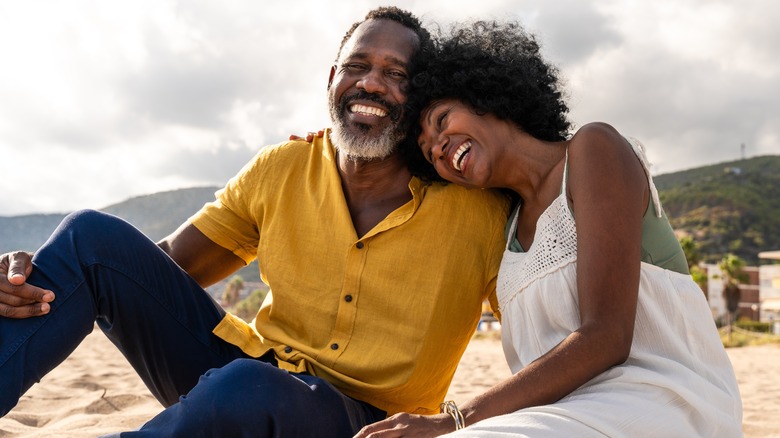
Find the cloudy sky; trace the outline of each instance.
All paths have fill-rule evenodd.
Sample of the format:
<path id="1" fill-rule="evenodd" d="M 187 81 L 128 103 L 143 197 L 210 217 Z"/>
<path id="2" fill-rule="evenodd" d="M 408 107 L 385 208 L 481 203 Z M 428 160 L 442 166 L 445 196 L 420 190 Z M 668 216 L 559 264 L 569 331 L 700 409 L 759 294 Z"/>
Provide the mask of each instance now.
<path id="1" fill-rule="evenodd" d="M 372 8 L 389 2 L 326 0 L 250 0 L 193 1 L 33 0 L 0 3 L 0 216 L 102 207 L 139 195 L 185 187 L 224 184 L 261 146 L 282 141 L 291 133 L 302 133 L 328 125 L 325 88 L 330 67 L 345 30 Z M 557 0 L 397 0 L 394 4 L 412 11 L 429 24 L 484 18 L 518 20 L 539 35 L 546 56 L 561 69 L 567 84 L 572 119 L 577 125 L 603 120 L 646 143 L 656 175 L 736 159 L 753 156 L 780 153 L 780 5 L 774 0 L 719 1 L 709 0 Z"/>

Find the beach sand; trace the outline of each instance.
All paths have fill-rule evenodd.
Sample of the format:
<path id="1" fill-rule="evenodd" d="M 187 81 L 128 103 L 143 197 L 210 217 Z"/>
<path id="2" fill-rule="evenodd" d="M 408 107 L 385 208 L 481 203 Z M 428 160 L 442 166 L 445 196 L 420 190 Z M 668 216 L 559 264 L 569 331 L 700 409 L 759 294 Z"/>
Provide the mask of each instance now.
<path id="1" fill-rule="evenodd" d="M 103 434 L 136 428 L 162 409 L 114 346 L 96 329 L 67 360 L 24 395 L 16 408 L 0 421 L 0 438 L 13 437 L 93 437 Z M 744 408 L 743 426 L 746 437 L 755 438 L 780 437 L 780 344 L 727 350 L 738 377 Z M 500 341 L 493 338 L 472 340 L 457 371 L 447 398 L 461 404 L 509 375 L 509 370 L 503 358 Z"/>

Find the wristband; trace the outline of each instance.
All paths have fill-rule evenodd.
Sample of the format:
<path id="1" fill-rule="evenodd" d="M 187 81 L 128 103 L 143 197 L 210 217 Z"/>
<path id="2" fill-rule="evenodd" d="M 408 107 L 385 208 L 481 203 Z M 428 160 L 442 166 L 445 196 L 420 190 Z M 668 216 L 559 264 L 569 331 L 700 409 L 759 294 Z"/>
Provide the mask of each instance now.
<path id="1" fill-rule="evenodd" d="M 465 428 L 465 420 L 462 414 L 455 403 L 456 402 L 449 400 L 451 401 L 446 401 L 440 404 L 440 412 L 449 414 L 455 422 L 455 430 L 459 430 Z"/>

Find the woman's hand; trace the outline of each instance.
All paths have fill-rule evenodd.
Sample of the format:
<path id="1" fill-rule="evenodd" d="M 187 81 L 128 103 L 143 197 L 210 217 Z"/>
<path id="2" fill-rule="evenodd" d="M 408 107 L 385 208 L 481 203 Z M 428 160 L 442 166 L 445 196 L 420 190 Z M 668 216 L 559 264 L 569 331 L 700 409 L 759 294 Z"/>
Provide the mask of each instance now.
<path id="1" fill-rule="evenodd" d="M 405 413 L 399 413 L 379 422 L 364 427 L 354 438 L 389 438 L 412 437 L 436 437 L 455 430 L 455 423 L 453 418 L 447 414 L 440 414 L 427 416 Z"/>
<path id="2" fill-rule="evenodd" d="M 315 138 L 320 138 L 324 136 L 324 130 L 320 130 L 316 132 L 308 132 L 305 138 L 297 135 L 296 134 L 292 134 L 289 136 L 289 140 L 292 141 L 300 140 L 304 140 L 308 142 L 312 142 Z"/>

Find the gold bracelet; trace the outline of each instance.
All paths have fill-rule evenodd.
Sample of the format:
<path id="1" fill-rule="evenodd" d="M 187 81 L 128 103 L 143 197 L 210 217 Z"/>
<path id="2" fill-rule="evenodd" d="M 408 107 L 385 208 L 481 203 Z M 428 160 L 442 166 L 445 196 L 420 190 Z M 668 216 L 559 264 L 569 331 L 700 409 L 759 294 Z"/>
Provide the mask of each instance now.
<path id="1" fill-rule="evenodd" d="M 459 430 L 465 428 L 465 420 L 462 414 L 455 403 L 456 402 L 449 400 L 451 401 L 446 401 L 440 404 L 440 412 L 449 414 L 453 418 L 455 422 L 455 430 Z"/>

